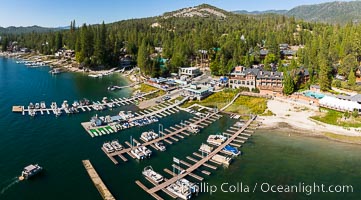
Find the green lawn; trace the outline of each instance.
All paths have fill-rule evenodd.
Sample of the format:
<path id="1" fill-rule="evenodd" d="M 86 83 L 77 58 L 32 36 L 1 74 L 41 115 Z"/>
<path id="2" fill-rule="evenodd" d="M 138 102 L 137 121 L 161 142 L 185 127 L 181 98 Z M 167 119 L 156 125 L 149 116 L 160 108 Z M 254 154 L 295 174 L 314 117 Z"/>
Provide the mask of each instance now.
<path id="1" fill-rule="evenodd" d="M 264 113 L 267 108 L 267 99 L 258 97 L 242 96 L 242 95 L 237 98 L 237 99 L 232 105 L 228 107 L 225 111 L 230 112 L 241 114 L 250 114 L 248 113 L 260 114 Z M 207 98 L 200 101 L 197 100 L 189 101 L 182 105 L 182 107 L 188 107 L 196 103 L 204 106 L 222 108 L 228 104 L 235 96 L 238 92 L 237 90 L 226 90 L 216 93 L 213 94 L 208 97 Z"/>
<path id="2" fill-rule="evenodd" d="M 162 90 L 160 90 L 159 89 L 149 85 L 143 83 L 139 85 L 141 86 L 135 90 L 139 90 L 139 91 L 144 93 L 148 93 L 152 91 L 159 90 L 159 91 L 155 93 L 151 94 L 147 96 L 145 96 L 149 99 L 155 98 L 160 96 L 165 95 L 166 92 Z"/>
<path id="3" fill-rule="evenodd" d="M 245 96 L 241 96 L 237 98 L 237 99 L 231 106 L 226 109 L 226 111 L 241 114 L 247 114 L 251 113 L 256 114 L 262 114 L 266 111 L 267 107 L 267 99 L 265 98 L 255 97 Z"/>
<path id="4" fill-rule="evenodd" d="M 326 112 L 320 115 L 316 116 L 312 116 L 311 118 L 318 121 L 329 124 L 334 125 L 346 127 L 353 127 L 357 128 L 361 127 L 361 118 L 359 117 L 355 118 L 351 117 L 351 118 L 345 120 L 343 119 L 344 113 L 338 111 L 327 109 L 321 109 Z"/>
<path id="5" fill-rule="evenodd" d="M 219 92 L 211 94 L 211 95 L 204 99 L 200 101 L 196 100 L 188 101 L 181 106 L 185 108 L 197 103 L 198 104 L 205 106 L 212 107 L 216 107 L 220 109 L 221 108 L 228 104 L 235 96 L 237 93 L 237 91 L 235 90 L 226 90 Z"/>

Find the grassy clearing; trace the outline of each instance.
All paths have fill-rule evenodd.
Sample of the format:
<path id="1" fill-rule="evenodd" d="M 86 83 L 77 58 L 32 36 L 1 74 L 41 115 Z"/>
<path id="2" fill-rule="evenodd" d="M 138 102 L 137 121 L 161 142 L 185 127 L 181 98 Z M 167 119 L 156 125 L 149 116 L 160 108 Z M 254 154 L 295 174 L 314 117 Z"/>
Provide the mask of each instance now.
<path id="1" fill-rule="evenodd" d="M 265 112 L 267 108 L 267 99 L 258 97 L 241 96 L 237 98 L 237 99 L 232 105 L 225 110 L 225 111 L 230 112 L 241 114 L 247 114 L 252 113 L 257 114 L 261 114 Z M 238 92 L 237 90 L 225 90 L 220 92 L 211 95 L 205 99 L 204 99 L 200 101 L 196 100 L 192 101 L 189 101 L 182 105 L 182 107 L 188 107 L 196 103 L 204 106 L 221 108 L 227 105 L 235 96 Z M 274 114 L 270 111 L 265 114 L 272 115 Z"/>
<path id="2" fill-rule="evenodd" d="M 231 112 L 241 114 L 247 114 L 251 113 L 256 114 L 264 114 L 267 108 L 267 99 L 258 97 L 242 96 L 241 96 L 237 98 L 237 99 L 231 106 L 226 109 L 227 112 Z M 274 114 L 270 111 L 266 114 L 272 115 Z"/>
<path id="3" fill-rule="evenodd" d="M 357 128 L 361 127 L 361 118 L 359 117 L 356 118 L 352 117 L 345 120 L 344 117 L 344 113 L 338 111 L 327 109 L 321 109 L 326 112 L 325 113 L 321 113 L 321 115 L 316 116 L 312 116 L 311 118 L 318 121 L 329 124 L 334 125 L 346 127 L 353 127 Z"/>
<path id="4" fill-rule="evenodd" d="M 147 93 L 153 91 L 158 90 L 158 88 L 153 87 L 149 85 L 143 83 L 141 84 L 140 84 L 138 88 L 135 88 L 141 92 Z"/>
<path id="5" fill-rule="evenodd" d="M 142 93 L 147 93 L 158 90 L 160 91 L 156 92 L 152 94 L 146 96 L 146 98 L 150 99 L 158 97 L 166 94 L 166 92 L 162 90 L 160 90 L 159 89 L 143 83 L 144 84 L 140 84 L 136 89 L 135 87 L 136 91 L 144 92 Z"/>
<path id="6" fill-rule="evenodd" d="M 337 140 L 340 141 L 356 143 L 361 143 L 361 137 L 359 136 L 352 136 L 340 135 L 332 133 L 327 132 L 323 134 L 325 135 L 325 136 L 331 139 Z"/>
<path id="7" fill-rule="evenodd" d="M 196 100 L 189 101 L 181 106 L 185 108 L 197 103 L 198 104 L 209 107 L 214 107 L 221 108 L 228 104 L 235 96 L 237 93 L 237 91 L 235 90 L 226 90 L 219 92 L 211 94 L 211 95 L 204 99 L 200 101 Z"/>

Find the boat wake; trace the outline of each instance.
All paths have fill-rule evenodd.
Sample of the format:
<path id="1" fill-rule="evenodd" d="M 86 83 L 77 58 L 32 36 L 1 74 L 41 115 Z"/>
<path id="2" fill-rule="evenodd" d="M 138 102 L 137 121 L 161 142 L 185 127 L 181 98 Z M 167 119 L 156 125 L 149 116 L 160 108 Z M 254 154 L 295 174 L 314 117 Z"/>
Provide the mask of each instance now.
<path id="1" fill-rule="evenodd" d="M 15 177 L 3 183 L 2 185 L 6 185 L 4 188 L 3 186 L 0 192 L 0 195 L 4 194 L 5 192 L 17 183 L 19 182 L 19 181 L 18 177 Z"/>

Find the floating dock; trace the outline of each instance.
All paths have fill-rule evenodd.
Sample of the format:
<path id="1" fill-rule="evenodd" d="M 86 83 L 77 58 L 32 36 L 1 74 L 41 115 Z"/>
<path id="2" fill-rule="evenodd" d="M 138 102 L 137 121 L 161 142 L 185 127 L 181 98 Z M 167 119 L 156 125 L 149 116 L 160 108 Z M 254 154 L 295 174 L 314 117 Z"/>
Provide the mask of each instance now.
<path id="1" fill-rule="evenodd" d="M 177 128 L 171 127 L 170 129 L 174 130 L 172 132 L 168 129 L 164 129 L 163 135 L 160 135 L 160 137 L 156 139 L 146 142 L 142 143 L 134 139 L 132 140 L 137 143 L 138 143 L 143 146 L 148 147 L 146 146 L 150 146 L 152 147 L 157 142 L 163 141 L 167 143 L 170 145 L 178 141 L 183 138 L 185 137 L 180 135 L 189 130 L 189 126 L 181 126 L 184 128 Z M 122 156 L 125 158 L 122 154 L 126 154 L 131 155 L 130 152 L 134 147 L 127 141 L 124 143 L 129 147 L 119 151 L 111 153 L 107 153 L 103 150 L 105 154 L 109 157 L 114 164 L 117 164 L 114 162 L 115 158 L 113 157 L 118 157 Z M 219 119 L 222 115 L 219 115 L 215 113 L 210 113 L 209 117 L 210 121 L 210 122 L 207 123 L 207 126 Z M 192 124 L 196 125 L 202 121 L 208 118 L 204 118 L 197 121 Z M 177 138 L 180 138 L 178 139 L 173 136 L 182 136 Z M 172 138 L 173 142 L 169 140 Z M 134 158 L 134 155 L 130 157 Z M 212 116 L 217 116 L 215 117 L 210 117 Z M 165 133 L 168 132 L 168 134 Z M 190 134 L 191 133 L 187 134 L 190 135 Z"/>
<path id="2" fill-rule="evenodd" d="M 103 182 L 94 168 L 89 160 L 82 160 L 83 164 L 89 175 L 94 184 L 98 190 L 100 194 L 104 200 L 116 200 Z"/>
<path id="3" fill-rule="evenodd" d="M 111 104 L 114 106 L 122 106 L 128 104 L 134 103 L 139 100 L 140 100 L 144 97 L 159 91 L 160 90 L 156 90 L 148 93 L 145 93 L 141 95 L 133 96 L 129 98 L 120 99 L 111 101 L 111 100 L 107 103 L 101 103 L 98 101 L 96 101 L 100 103 L 97 105 L 80 105 L 76 107 L 77 112 L 72 112 L 72 114 L 76 114 L 80 111 L 84 112 L 88 111 L 97 110 L 96 106 L 101 106 L 105 108 L 111 108 L 109 109 L 113 108 L 107 105 Z M 43 114 L 45 113 L 50 114 L 50 110 L 51 111 L 55 114 L 56 114 L 55 110 L 51 108 L 46 108 L 30 109 L 26 108 L 23 106 L 13 106 L 12 108 L 12 112 L 22 113 L 24 116 L 26 113 L 33 112 Z M 64 112 L 70 114 L 71 112 L 66 108 L 59 107 L 57 108 L 60 112 Z M 70 109 L 71 105 L 69 105 Z"/>
<path id="4" fill-rule="evenodd" d="M 226 145 L 228 145 L 233 142 L 237 137 L 238 136 L 255 120 L 256 116 L 254 116 L 241 128 L 230 137 L 223 143 L 206 156 L 199 155 L 199 154 L 194 152 L 193 154 L 198 156 L 201 160 L 197 160 L 193 158 L 188 156 L 187 159 L 192 161 L 196 163 L 192 164 L 190 164 L 184 161 L 177 159 L 179 163 L 180 163 L 188 167 L 187 169 L 182 169 L 180 166 L 173 164 L 172 167 L 182 171 L 182 173 L 178 174 L 174 174 L 174 173 L 167 169 L 165 169 L 166 172 L 171 174 L 173 177 L 167 180 L 166 180 L 162 183 L 151 188 L 142 187 L 141 185 L 145 186 L 138 181 L 137 182 L 137 183 L 142 189 L 155 198 L 159 197 L 156 193 L 156 192 L 163 191 L 165 188 L 174 183 L 179 179 L 183 178 L 187 176 L 191 176 L 199 180 L 203 180 L 203 178 L 193 173 L 196 170 L 202 166 L 206 166 L 205 165 L 208 161 L 212 161 L 212 158 L 220 153 Z M 203 170 L 201 170 L 202 173 L 208 175 L 210 174 L 210 172 Z M 218 162 L 217 162 L 217 164 L 223 164 Z M 213 165 L 212 168 L 214 167 Z"/>
<path id="5" fill-rule="evenodd" d="M 176 103 L 170 103 L 166 102 L 160 105 L 159 105 L 155 107 L 160 107 L 157 109 L 149 108 L 146 110 L 139 111 L 139 113 L 134 113 L 135 117 L 128 119 L 128 121 L 133 121 L 150 117 L 156 116 L 160 118 L 165 117 L 172 114 L 173 113 L 167 113 L 164 111 L 171 109 L 175 109 L 178 113 L 179 111 L 178 106 L 188 99 L 189 98 L 184 98 L 183 100 Z M 91 137 L 100 136 L 105 134 L 100 134 L 96 131 L 99 130 L 105 129 L 104 132 L 110 134 L 106 131 L 108 130 L 112 133 L 116 133 L 117 132 L 126 129 L 131 128 L 134 126 L 130 126 L 126 128 L 119 130 L 113 126 L 108 125 L 100 126 L 95 126 L 95 127 L 91 125 L 93 123 L 89 122 L 82 122 L 81 124 L 82 126 Z"/>

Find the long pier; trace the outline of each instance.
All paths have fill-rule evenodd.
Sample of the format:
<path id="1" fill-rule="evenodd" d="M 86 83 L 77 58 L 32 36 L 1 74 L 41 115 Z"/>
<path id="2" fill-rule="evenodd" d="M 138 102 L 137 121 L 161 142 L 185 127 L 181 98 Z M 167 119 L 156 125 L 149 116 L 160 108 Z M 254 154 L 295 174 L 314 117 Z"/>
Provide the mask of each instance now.
<path id="1" fill-rule="evenodd" d="M 129 98 L 121 98 L 109 99 L 109 102 L 106 103 L 97 101 L 95 102 L 99 102 L 99 104 L 93 105 L 80 105 L 75 108 L 75 112 L 71 112 L 74 114 L 78 113 L 80 111 L 84 112 L 88 111 L 97 110 L 97 108 L 95 107 L 101 106 L 104 108 L 108 107 L 111 103 L 114 107 L 119 106 L 123 106 L 131 104 L 134 104 L 137 100 L 141 100 L 145 98 L 145 96 L 147 96 L 154 93 L 159 91 L 160 90 L 156 90 L 150 92 L 139 95 L 136 95 Z M 22 113 L 23 116 L 27 113 L 30 115 L 31 112 L 39 113 L 42 115 L 46 113 L 49 114 L 52 112 L 55 114 L 58 111 L 62 113 L 64 112 L 68 114 L 70 113 L 69 109 L 67 108 L 59 107 L 55 109 L 49 108 L 44 108 L 32 109 L 26 108 L 23 106 L 13 106 L 12 108 L 12 112 L 15 112 Z M 69 105 L 70 109 L 71 105 Z"/>
<path id="2" fill-rule="evenodd" d="M 206 156 L 204 157 L 202 156 L 200 160 L 199 160 L 195 163 L 182 171 L 183 172 L 179 174 L 176 176 L 171 177 L 173 178 L 168 179 L 162 183 L 153 187 L 154 188 L 147 189 L 149 188 L 143 188 L 146 192 L 158 200 L 159 200 L 163 199 L 161 198 L 155 193 L 162 190 L 163 190 L 170 185 L 180 179 L 190 175 L 194 175 L 195 174 L 191 173 L 200 167 L 205 165 L 208 161 L 212 161 L 212 157 L 221 152 L 226 145 L 228 145 L 234 141 L 240 134 L 246 130 L 251 123 L 255 120 L 256 116 L 253 116 L 247 123 L 230 137 L 222 144 Z M 197 160 L 192 158 L 191 160 L 195 161 Z M 139 186 L 139 181 L 136 181 Z"/>
<path id="3" fill-rule="evenodd" d="M 115 200 L 114 196 L 112 195 L 106 186 L 103 182 L 98 174 L 94 168 L 89 160 L 82 160 L 83 164 L 89 175 L 94 184 L 98 190 L 100 194 L 104 200 Z"/>
<path id="4" fill-rule="evenodd" d="M 184 134 L 185 131 L 189 131 L 190 127 L 189 125 L 184 125 L 179 128 L 173 131 L 171 131 L 168 129 L 164 129 L 163 135 L 160 135 L 157 139 L 142 143 L 138 142 L 143 146 L 154 146 L 155 143 L 160 141 L 164 141 L 168 143 L 169 144 L 173 144 L 171 143 L 176 142 L 179 140 L 173 136 Z M 209 117 L 201 118 L 191 124 L 196 125 L 203 123 L 206 119 L 211 120 L 205 124 L 208 125 L 219 119 L 222 115 L 218 115 L 217 113 L 211 113 L 207 116 Z M 107 153 L 104 151 L 109 158 L 113 158 L 120 155 L 126 154 L 130 155 L 130 151 L 135 148 L 137 148 L 136 146 L 134 147 L 132 146 L 128 143 L 129 148 L 124 149 L 120 151 L 111 153 Z M 112 160 L 114 164 L 118 164 L 112 159 L 110 160 Z M 165 133 L 168 132 L 168 134 Z M 168 141 L 171 140 L 173 140 L 172 141 Z"/>

